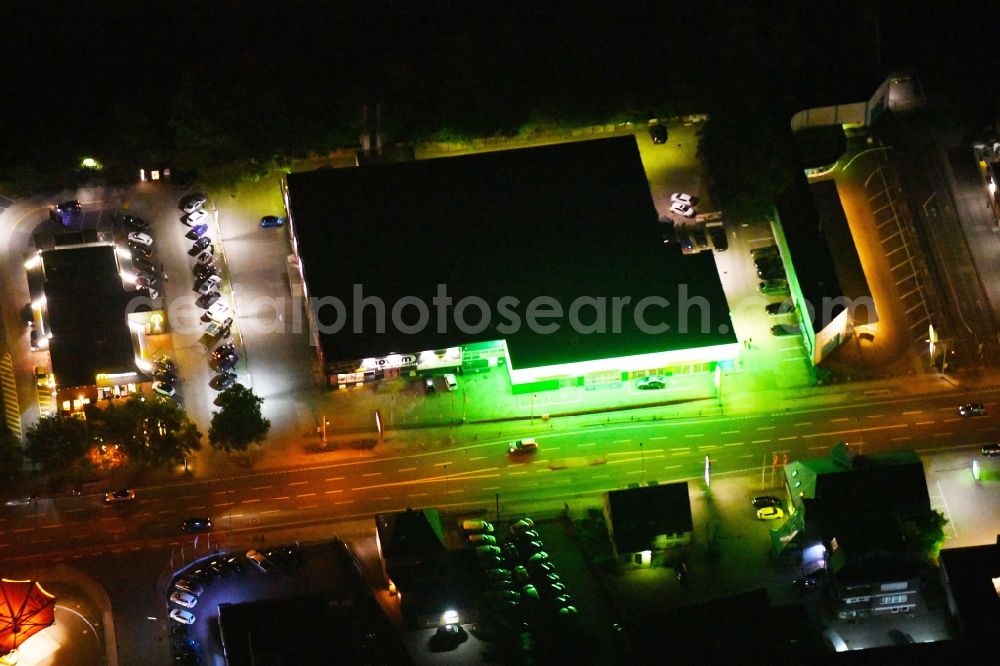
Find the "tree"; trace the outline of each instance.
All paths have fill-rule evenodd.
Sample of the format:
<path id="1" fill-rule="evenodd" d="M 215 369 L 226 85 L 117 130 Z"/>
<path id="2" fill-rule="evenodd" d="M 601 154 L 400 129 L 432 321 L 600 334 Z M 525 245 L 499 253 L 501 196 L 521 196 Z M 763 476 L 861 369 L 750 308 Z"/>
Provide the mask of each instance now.
<path id="1" fill-rule="evenodd" d="M 101 432 L 108 442 L 119 444 L 134 463 L 148 467 L 168 467 L 182 463 L 187 456 L 201 448 L 201 434 L 182 408 L 174 402 L 160 399 L 147 400 L 139 396 L 134 396 L 122 404 L 111 404 L 105 412 Z"/>
<path id="2" fill-rule="evenodd" d="M 240 384 L 236 384 L 222 393 L 217 401 L 221 410 L 214 412 L 208 435 L 211 446 L 224 451 L 246 451 L 251 444 L 262 442 L 266 438 L 271 425 L 270 421 L 262 416 L 261 411 L 262 398 L 254 394 L 252 390 Z"/>
<path id="3" fill-rule="evenodd" d="M 930 562 L 936 561 L 941 546 L 945 538 L 944 527 L 948 521 L 941 512 L 930 509 L 900 522 L 899 528 L 905 550 L 910 553 Z"/>
<path id="4" fill-rule="evenodd" d="M 22 478 L 24 459 L 21 444 L 5 424 L 0 421 L 0 481 L 8 483 L 14 482 Z"/>
<path id="5" fill-rule="evenodd" d="M 41 465 L 46 472 L 61 472 L 69 469 L 83 457 L 88 447 L 88 432 L 86 423 L 80 418 L 58 415 L 51 415 L 40 418 L 38 422 L 27 431 L 25 453 L 30 460 Z"/>

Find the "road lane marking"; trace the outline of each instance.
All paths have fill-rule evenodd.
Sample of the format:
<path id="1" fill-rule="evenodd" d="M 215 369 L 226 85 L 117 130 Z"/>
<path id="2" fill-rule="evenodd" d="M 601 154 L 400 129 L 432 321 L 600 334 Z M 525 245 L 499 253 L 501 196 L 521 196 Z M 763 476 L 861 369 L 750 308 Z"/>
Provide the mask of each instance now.
<path id="1" fill-rule="evenodd" d="M 440 467 L 445 466 L 452 464 L 452 463 L 453 462 L 449 461 L 448 462 L 436 463 L 432 466 L 436 467 Z"/>
<path id="2" fill-rule="evenodd" d="M 315 505 L 309 505 L 303 506 L 298 508 L 298 510 L 303 510 L 315 508 L 318 508 L 319 505 L 313 504 Z"/>
<path id="3" fill-rule="evenodd" d="M 905 436 L 903 437 L 899 437 L 891 438 L 890 442 L 891 441 L 906 441 L 911 439 L 911 437 L 909 436 Z"/>
<path id="4" fill-rule="evenodd" d="M 691 434 L 686 434 L 683 436 L 687 438 L 694 437 L 702 437 L 705 435 L 702 433 L 695 433 Z"/>
<path id="5" fill-rule="evenodd" d="M 349 504 L 354 503 L 354 500 L 347 500 L 345 501 L 335 502 L 335 505 Z"/>
<path id="6" fill-rule="evenodd" d="M 801 422 L 795 423 L 794 422 L 793 427 L 798 427 L 811 425 L 814 423 L 810 421 L 808 422 Z"/>
<path id="7" fill-rule="evenodd" d="M 261 500 L 258 498 L 254 498 L 252 499 L 247 499 L 241 500 L 242 504 L 259 502 Z"/>
<path id="8" fill-rule="evenodd" d="M 910 410 L 908 411 L 904 411 L 900 413 L 903 415 L 912 415 L 919 414 L 923 413 L 923 410 Z"/>
<path id="9" fill-rule="evenodd" d="M 271 498 L 276 501 L 281 500 L 287 500 L 291 498 L 288 496 L 281 496 L 283 497 L 279 497 Z"/>
<path id="10" fill-rule="evenodd" d="M 176 500 L 195 499 L 197 498 L 197 495 L 188 495 L 186 496 L 180 496 L 175 498 Z"/>
<path id="11" fill-rule="evenodd" d="M 225 502 L 227 503 L 223 503 L 215 504 L 214 503 L 213 508 L 220 507 L 229 506 L 233 506 L 235 502 Z"/>
<path id="12" fill-rule="evenodd" d="M 761 440 L 751 440 L 750 444 L 765 443 L 772 441 L 769 439 L 763 439 Z"/>
<path id="13" fill-rule="evenodd" d="M 410 467 L 412 468 L 403 468 L 396 471 L 398 472 L 405 472 L 414 471 L 418 468 L 414 467 Z M 338 477 L 338 479 L 342 479 L 345 477 Z"/>
<path id="14" fill-rule="evenodd" d="M 734 434 L 738 434 L 741 432 L 738 430 L 736 431 L 721 431 L 720 434 L 723 435 Z"/>
<path id="15" fill-rule="evenodd" d="M 648 438 L 652 441 L 663 440 L 666 440 L 670 438 L 666 436 L 656 436 L 654 437 Z"/>
<path id="16" fill-rule="evenodd" d="M 612 443 L 615 444 L 621 444 L 628 443 L 632 441 L 631 439 L 626 439 L 622 440 L 613 440 Z"/>
<path id="17" fill-rule="evenodd" d="M 86 510 L 85 508 L 79 508 L 77 509 L 70 509 L 62 511 L 65 513 L 75 513 L 82 512 Z"/>
<path id="18" fill-rule="evenodd" d="M 276 509 L 274 510 L 270 510 L 262 511 L 261 514 L 263 515 L 265 514 L 276 513 L 280 511 L 280 509 Z"/>
<path id="19" fill-rule="evenodd" d="M 28 532 L 33 530 L 33 528 L 18 528 L 20 529 L 16 529 L 12 530 L 12 533 L 21 533 Z"/>
<path id="20" fill-rule="evenodd" d="M 371 472 L 373 473 L 368 473 L 362 474 L 362 478 L 372 477 L 374 476 L 378 476 L 382 474 L 381 472 Z"/>
<path id="21" fill-rule="evenodd" d="M 586 443 L 582 444 L 580 444 L 577 446 L 581 448 L 584 447 L 591 447 L 596 446 L 596 443 Z"/>
<path id="22" fill-rule="evenodd" d="M 336 477 L 326 478 L 325 481 L 327 482 L 343 480 L 346 478 L 343 476 L 338 476 L 340 477 Z M 410 471 L 408 470 L 399 470 L 402 471 Z M 409 468 L 412 469 L 417 469 L 415 468 Z"/>
<path id="23" fill-rule="evenodd" d="M 286 485 L 290 486 L 294 486 L 303 485 L 310 483 L 307 481 L 299 481 L 295 482 L 291 482 Z"/>
<path id="24" fill-rule="evenodd" d="M 834 431 L 805 434 L 800 437 L 806 438 L 825 437 L 848 434 L 856 434 L 862 432 L 894 429 L 907 428 L 911 426 L 908 424 L 893 424 L 895 425 L 873 426 L 868 426 L 861 428 L 857 428 L 841 431 Z"/>
<path id="25" fill-rule="evenodd" d="M 307 493 L 303 494 L 300 494 L 296 495 L 296 498 L 300 498 L 307 497 L 316 496 L 317 493 Z"/>
<path id="26" fill-rule="evenodd" d="M 798 439 L 798 435 L 793 436 L 779 437 L 777 441 L 785 441 Z"/>
<path id="27" fill-rule="evenodd" d="M 936 421 L 919 421 L 921 422 L 916 422 L 915 425 L 934 425 Z"/>
<path id="28" fill-rule="evenodd" d="M 955 433 L 948 432 L 944 432 L 946 433 L 935 433 L 931 436 L 936 437 L 946 437 L 951 436 Z"/>
<path id="29" fill-rule="evenodd" d="M 956 417 L 952 417 L 954 418 L 946 418 L 941 421 L 944 423 L 949 423 L 958 422 L 962 420 L 963 419 Z"/>
<path id="30" fill-rule="evenodd" d="M 842 417 L 840 418 L 830 419 L 830 423 L 845 422 L 849 420 L 849 418 L 847 417 Z"/>
<path id="31" fill-rule="evenodd" d="M 663 467 L 664 470 L 677 469 L 683 467 L 680 465 L 668 465 Z"/>
<path id="32" fill-rule="evenodd" d="M 486 459 L 486 456 L 476 456 L 478 457 L 474 457 L 468 458 L 468 461 L 473 461 L 482 460 Z"/>
<path id="33" fill-rule="evenodd" d="M 252 487 L 252 490 L 260 490 L 269 489 L 273 486 L 267 485 L 269 486 L 262 486 Z"/>
<path id="34" fill-rule="evenodd" d="M 335 490 L 325 491 L 324 494 L 335 494 L 344 492 L 344 490 L 342 489 L 337 489 L 339 490 Z"/>
<path id="35" fill-rule="evenodd" d="M 412 494 L 410 494 L 407 496 L 411 498 L 418 497 L 423 497 L 429 495 L 426 493 L 416 493 Z"/>
<path id="36" fill-rule="evenodd" d="M 757 428 L 758 431 L 767 430 L 772 430 L 776 429 L 776 426 L 761 426 Z"/>
<path id="37" fill-rule="evenodd" d="M 729 443 L 721 445 L 724 447 L 735 447 L 742 446 L 746 443 L 742 442 L 736 442 L 734 443 Z"/>

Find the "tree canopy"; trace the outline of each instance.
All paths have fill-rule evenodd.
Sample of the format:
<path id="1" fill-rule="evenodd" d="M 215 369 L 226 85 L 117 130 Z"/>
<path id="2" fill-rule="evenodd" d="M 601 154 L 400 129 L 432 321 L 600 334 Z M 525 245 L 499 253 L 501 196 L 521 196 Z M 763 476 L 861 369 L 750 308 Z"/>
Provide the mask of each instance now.
<path id="1" fill-rule="evenodd" d="M 251 444 L 263 442 L 267 435 L 271 425 L 270 421 L 262 416 L 261 407 L 263 400 L 250 389 L 240 384 L 236 384 L 220 394 L 218 402 L 220 410 L 214 412 L 208 435 L 211 446 L 224 451 L 246 451 Z"/>
<path id="2" fill-rule="evenodd" d="M 26 433 L 25 455 L 32 461 L 40 465 L 47 472 L 59 472 L 67 470 L 81 459 L 89 446 L 89 436 L 86 422 L 80 418 L 58 415 L 42 416 Z"/>
<path id="3" fill-rule="evenodd" d="M 0 481 L 10 483 L 19 480 L 23 474 L 24 458 L 20 442 L 18 440 L 4 423 L 0 423 Z"/>
<path id="4" fill-rule="evenodd" d="M 174 402 L 160 399 L 147 400 L 139 396 L 134 396 L 122 404 L 111 404 L 104 412 L 103 421 L 98 429 L 106 440 L 120 445 L 133 463 L 148 467 L 165 467 L 182 463 L 187 456 L 201 448 L 201 434 L 182 408 Z"/>

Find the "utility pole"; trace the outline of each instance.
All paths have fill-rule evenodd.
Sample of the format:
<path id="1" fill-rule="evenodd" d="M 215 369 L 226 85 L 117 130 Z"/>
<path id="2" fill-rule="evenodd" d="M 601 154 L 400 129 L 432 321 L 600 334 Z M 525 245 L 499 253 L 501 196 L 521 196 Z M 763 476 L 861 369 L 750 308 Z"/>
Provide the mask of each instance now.
<path id="1" fill-rule="evenodd" d="M 641 472 L 640 483 L 645 483 L 644 472 L 644 455 L 643 442 L 640 441 L 639 443 L 641 462 Z"/>

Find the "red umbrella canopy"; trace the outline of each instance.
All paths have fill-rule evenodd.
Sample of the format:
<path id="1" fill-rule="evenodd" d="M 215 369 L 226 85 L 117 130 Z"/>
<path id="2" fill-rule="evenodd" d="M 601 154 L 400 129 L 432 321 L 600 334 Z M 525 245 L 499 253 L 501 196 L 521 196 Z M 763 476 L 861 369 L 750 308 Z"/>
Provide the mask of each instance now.
<path id="1" fill-rule="evenodd" d="M 54 623 L 55 597 L 43 589 L 37 581 L 28 581 L 10 580 L 0 578 L 0 654 L 5 654 L 17 648 L 29 637 Z"/>

